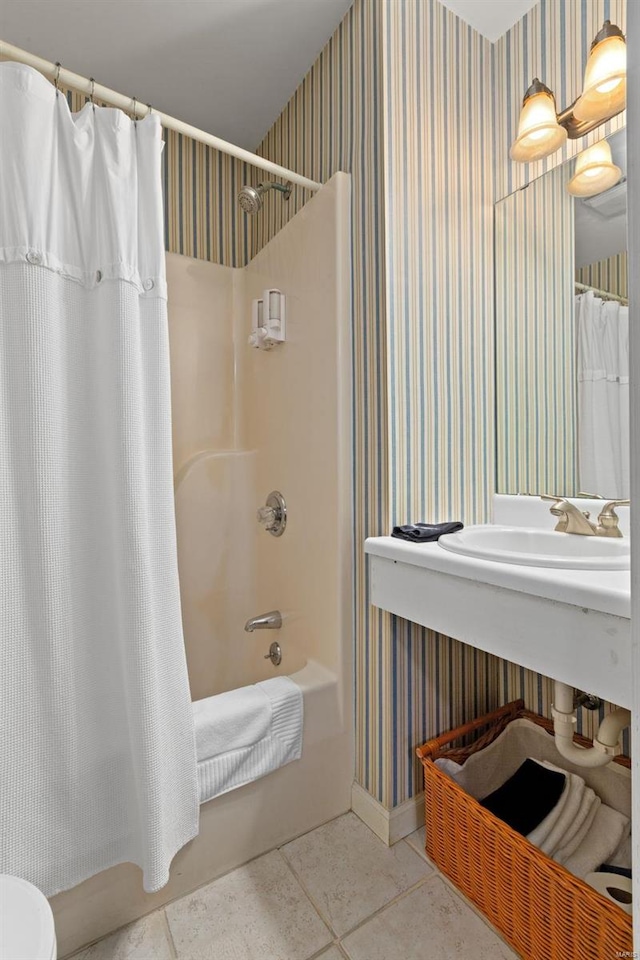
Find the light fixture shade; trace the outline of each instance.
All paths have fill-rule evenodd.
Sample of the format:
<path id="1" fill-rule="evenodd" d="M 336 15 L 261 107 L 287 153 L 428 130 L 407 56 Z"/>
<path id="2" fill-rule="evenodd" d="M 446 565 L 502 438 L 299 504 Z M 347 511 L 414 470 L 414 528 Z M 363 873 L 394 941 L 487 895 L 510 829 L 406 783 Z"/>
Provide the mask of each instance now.
<path id="1" fill-rule="evenodd" d="M 510 155 L 513 160 L 520 162 L 530 162 L 541 159 L 553 153 L 563 145 L 567 138 L 567 131 L 558 124 L 554 97 L 552 92 L 536 78 L 525 95 L 519 121 L 517 137 L 510 150 Z"/>
<path id="2" fill-rule="evenodd" d="M 585 71 L 583 91 L 574 108 L 574 115 L 581 121 L 594 121 L 605 120 L 624 109 L 626 101 L 626 44 L 624 36 L 618 27 L 607 21 L 593 42 Z"/>
<path id="3" fill-rule="evenodd" d="M 577 157 L 574 175 L 567 185 L 568 192 L 574 196 L 583 197 L 590 197 L 605 191 L 618 183 L 622 175 L 621 169 L 612 162 L 611 148 L 605 139 L 582 151 Z"/>

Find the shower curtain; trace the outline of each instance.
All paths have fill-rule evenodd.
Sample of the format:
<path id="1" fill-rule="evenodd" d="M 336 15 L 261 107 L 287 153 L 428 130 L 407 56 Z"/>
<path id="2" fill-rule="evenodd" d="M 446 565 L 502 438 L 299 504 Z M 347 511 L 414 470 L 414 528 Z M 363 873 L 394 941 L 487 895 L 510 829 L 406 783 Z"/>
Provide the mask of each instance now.
<path id="1" fill-rule="evenodd" d="M 604 301 L 589 291 L 576 298 L 577 337 L 578 413 L 578 472 L 580 489 L 586 492 L 599 494 L 609 499 L 628 499 L 630 490 L 629 429 L 629 373 L 628 308 L 615 301 Z"/>
<path id="2" fill-rule="evenodd" d="M 18 64 L 1 63 L 0 76 L 0 872 L 22 876 L 50 896 L 118 862 L 130 861 L 142 867 L 145 890 L 154 891 L 166 884 L 172 856 L 198 832 L 198 809 L 193 724 L 182 636 L 175 539 L 170 422 L 170 392 L 160 164 L 162 145 L 160 123 L 153 115 L 135 124 L 121 111 L 86 106 L 73 116 L 64 97 L 36 71 Z"/>

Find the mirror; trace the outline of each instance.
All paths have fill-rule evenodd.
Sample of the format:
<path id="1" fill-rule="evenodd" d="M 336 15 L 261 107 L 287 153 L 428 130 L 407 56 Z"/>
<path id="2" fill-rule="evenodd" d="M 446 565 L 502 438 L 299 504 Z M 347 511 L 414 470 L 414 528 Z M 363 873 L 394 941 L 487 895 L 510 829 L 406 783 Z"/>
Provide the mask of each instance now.
<path id="1" fill-rule="evenodd" d="M 572 197 L 565 188 L 574 173 L 575 157 L 495 204 L 496 456 L 496 490 L 501 493 L 550 493 L 575 497 L 580 491 L 616 500 L 629 497 L 629 422 L 628 305 L 626 238 L 626 131 L 622 129 L 608 138 L 614 162 L 622 171 L 620 183 L 591 198 Z"/>

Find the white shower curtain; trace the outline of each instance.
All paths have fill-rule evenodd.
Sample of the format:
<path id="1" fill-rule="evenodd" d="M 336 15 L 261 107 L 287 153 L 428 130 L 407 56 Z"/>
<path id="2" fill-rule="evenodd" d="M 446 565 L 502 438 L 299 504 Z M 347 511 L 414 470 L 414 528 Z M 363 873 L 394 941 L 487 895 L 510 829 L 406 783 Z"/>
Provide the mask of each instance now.
<path id="1" fill-rule="evenodd" d="M 578 461 L 580 490 L 613 499 L 627 499 L 630 491 L 629 458 L 629 379 L 628 308 L 615 301 L 604 301 L 589 291 L 576 298 L 577 335 L 578 417 Z"/>
<path id="2" fill-rule="evenodd" d="M 0 872 L 26 877 L 50 896 L 115 863 L 131 860 L 143 869 L 145 890 L 153 891 L 166 884 L 171 858 L 197 832 L 198 812 L 193 724 L 182 636 L 175 540 L 170 423 L 170 396 L 160 164 L 162 131 L 154 115 L 134 125 L 122 111 L 87 107 L 75 116 L 46 79 L 28 67 L 2 62 L 0 74 Z"/>

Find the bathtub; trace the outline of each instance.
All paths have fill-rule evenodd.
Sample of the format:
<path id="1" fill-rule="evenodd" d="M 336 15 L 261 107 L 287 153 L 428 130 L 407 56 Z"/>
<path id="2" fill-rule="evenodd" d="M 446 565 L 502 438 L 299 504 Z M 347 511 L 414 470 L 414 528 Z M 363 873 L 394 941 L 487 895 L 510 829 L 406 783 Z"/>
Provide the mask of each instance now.
<path id="1" fill-rule="evenodd" d="M 339 735 L 343 728 L 336 676 L 313 660 L 302 670 L 292 676 L 275 678 L 267 682 L 258 701 L 253 698 L 258 687 L 250 685 L 225 694 L 194 702 L 200 800 L 202 805 L 226 793 L 268 776 L 290 763 L 300 760 L 306 739 L 307 748 L 320 740 Z M 201 755 L 202 736 L 211 737 L 221 721 L 228 724 L 231 704 L 238 736 L 234 744 L 217 742 L 217 748 L 208 740 L 208 749 Z M 247 723 L 256 720 L 254 712 L 258 703 L 261 714 L 260 727 L 263 739 L 254 745 L 244 739 Z M 267 697 L 276 695 L 276 701 L 269 709 Z M 271 720 L 269 731 L 262 727 L 269 716 Z M 274 735 L 274 726 L 281 731 Z"/>
<path id="2" fill-rule="evenodd" d="M 315 660 L 309 660 L 303 668 L 289 675 L 302 689 L 304 701 L 303 749 L 301 758 L 260 779 L 202 804 L 200 810 L 200 833 L 174 858 L 168 885 L 156 894 L 145 894 L 141 885 L 141 871 L 131 864 L 121 864 L 94 876 L 73 889 L 52 897 L 60 957 L 70 954 L 83 945 L 189 892 L 240 865 L 351 809 L 353 746 L 349 722 L 349 698 L 335 674 Z"/>

